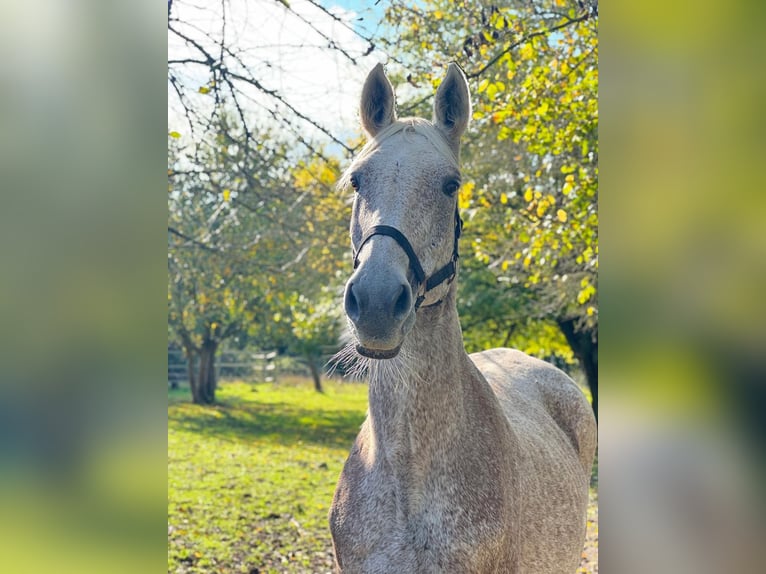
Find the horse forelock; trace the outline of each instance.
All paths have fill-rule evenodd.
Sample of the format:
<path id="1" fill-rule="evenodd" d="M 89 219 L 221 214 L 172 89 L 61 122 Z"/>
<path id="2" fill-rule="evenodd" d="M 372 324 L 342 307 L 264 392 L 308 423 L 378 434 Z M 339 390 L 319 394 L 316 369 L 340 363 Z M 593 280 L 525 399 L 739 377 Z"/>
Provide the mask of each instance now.
<path id="1" fill-rule="evenodd" d="M 380 148 L 383 143 L 396 134 L 403 133 L 405 137 L 409 134 L 422 135 L 440 154 L 446 158 L 455 169 L 459 169 L 459 161 L 447 140 L 440 130 L 429 121 L 421 118 L 404 118 L 396 121 L 384 129 L 369 141 L 365 145 L 347 169 L 342 174 L 337 185 L 340 190 L 346 189 L 350 184 L 351 175 L 358 165 Z"/>

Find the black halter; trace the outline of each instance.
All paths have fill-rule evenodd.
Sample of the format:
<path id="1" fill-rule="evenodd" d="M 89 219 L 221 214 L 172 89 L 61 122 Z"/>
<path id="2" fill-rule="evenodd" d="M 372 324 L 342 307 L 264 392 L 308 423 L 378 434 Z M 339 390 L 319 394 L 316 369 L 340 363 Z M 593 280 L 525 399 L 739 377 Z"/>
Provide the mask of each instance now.
<path id="1" fill-rule="evenodd" d="M 373 226 L 364 236 L 358 248 L 354 252 L 354 270 L 359 266 L 358 256 L 366 242 L 376 235 L 384 235 L 393 238 L 406 253 L 417 282 L 417 290 L 418 294 L 415 303 L 415 311 L 420 307 L 428 292 L 445 282 L 450 282 L 456 277 L 458 258 L 458 245 L 462 230 L 463 223 L 456 206 L 455 215 L 454 242 L 452 256 L 450 261 L 427 278 L 420 262 L 412 246 L 404 234 L 394 227 L 383 225 Z M 440 300 L 426 307 L 434 306 L 442 302 Z"/>

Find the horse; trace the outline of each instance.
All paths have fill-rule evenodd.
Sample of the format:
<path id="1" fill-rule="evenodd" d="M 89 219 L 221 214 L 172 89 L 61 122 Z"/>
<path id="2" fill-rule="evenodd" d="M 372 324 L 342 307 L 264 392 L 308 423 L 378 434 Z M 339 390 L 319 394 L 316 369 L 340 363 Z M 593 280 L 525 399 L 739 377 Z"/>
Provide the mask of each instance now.
<path id="1" fill-rule="evenodd" d="M 579 566 L 585 536 L 589 479 L 596 446 L 596 425 L 592 409 L 578 386 L 560 369 L 513 349 L 494 349 L 469 355 L 464 349 L 456 304 L 458 244 L 462 226 L 458 210 L 460 138 L 468 125 L 471 109 L 467 80 L 457 64 L 451 64 L 435 95 L 433 120 L 396 117 L 394 91 L 380 63 L 369 74 L 362 89 L 360 120 L 370 139 L 338 181 L 341 188 L 353 187 L 354 199 L 350 231 L 355 268 L 343 292 L 351 339 L 348 353 L 358 358 L 369 377 L 369 410 L 338 480 L 329 516 L 337 573 L 572 573 Z"/>

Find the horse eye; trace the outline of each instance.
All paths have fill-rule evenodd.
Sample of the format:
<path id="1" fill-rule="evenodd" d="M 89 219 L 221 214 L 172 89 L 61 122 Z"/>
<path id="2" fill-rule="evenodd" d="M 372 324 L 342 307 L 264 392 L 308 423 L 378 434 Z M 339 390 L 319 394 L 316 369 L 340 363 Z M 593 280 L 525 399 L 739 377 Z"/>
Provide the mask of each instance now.
<path id="1" fill-rule="evenodd" d="M 355 191 L 358 191 L 359 187 L 359 180 L 357 175 L 356 174 L 352 174 L 350 178 L 350 182 L 352 187 Z"/>
<path id="2" fill-rule="evenodd" d="M 460 186 L 460 182 L 452 180 L 445 183 L 443 187 L 443 191 L 447 196 L 452 196 L 456 193 Z"/>

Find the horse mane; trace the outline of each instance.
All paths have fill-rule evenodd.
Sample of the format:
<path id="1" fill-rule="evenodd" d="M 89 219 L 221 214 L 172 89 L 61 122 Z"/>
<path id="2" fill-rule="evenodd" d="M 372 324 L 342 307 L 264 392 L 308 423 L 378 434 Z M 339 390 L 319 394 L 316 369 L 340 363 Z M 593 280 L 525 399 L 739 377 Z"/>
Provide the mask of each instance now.
<path id="1" fill-rule="evenodd" d="M 343 173 L 338 181 L 337 186 L 339 190 L 345 190 L 350 184 L 350 178 L 358 163 L 362 162 L 376 151 L 386 140 L 395 135 L 403 132 L 406 137 L 415 134 L 424 136 L 436 149 L 439 153 L 445 157 L 455 169 L 459 169 L 459 162 L 443 133 L 431 122 L 422 118 L 406 118 L 396 121 L 382 130 L 375 137 L 368 141 L 350 165 Z"/>

